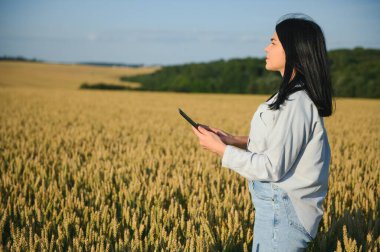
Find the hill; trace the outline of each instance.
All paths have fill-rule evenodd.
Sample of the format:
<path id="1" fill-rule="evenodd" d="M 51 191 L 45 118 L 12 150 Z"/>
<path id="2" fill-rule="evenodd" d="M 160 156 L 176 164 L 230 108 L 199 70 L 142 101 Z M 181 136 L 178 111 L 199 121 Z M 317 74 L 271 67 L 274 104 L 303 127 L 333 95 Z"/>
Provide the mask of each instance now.
<path id="1" fill-rule="evenodd" d="M 82 83 L 97 83 L 101 82 L 129 87 L 137 87 L 141 85 L 138 83 L 120 81 L 120 76 L 124 76 L 142 74 L 148 74 L 158 70 L 160 67 L 141 67 L 137 68 L 133 67 L 119 67 L 95 66 L 72 64 L 63 64 L 34 62 L 14 61 L 0 61 L 0 87 L 19 87 L 42 88 L 77 89 Z"/>

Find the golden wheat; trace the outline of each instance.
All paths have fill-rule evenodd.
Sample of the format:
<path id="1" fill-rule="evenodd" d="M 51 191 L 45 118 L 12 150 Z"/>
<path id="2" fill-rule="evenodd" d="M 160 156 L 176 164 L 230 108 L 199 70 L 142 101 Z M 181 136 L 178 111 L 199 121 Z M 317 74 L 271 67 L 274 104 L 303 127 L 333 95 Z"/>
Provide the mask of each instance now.
<path id="1" fill-rule="evenodd" d="M 227 250 L 250 251 L 252 243 L 254 212 L 246 180 L 237 174 L 220 166 L 220 158 L 200 148 L 191 128 L 178 114 L 177 108 L 181 107 L 195 119 L 203 123 L 224 129 L 232 134 L 248 135 L 251 118 L 257 107 L 268 96 L 250 95 L 230 95 L 97 91 L 81 90 L 70 88 L 22 88 L 0 87 L 0 243 L 2 250 L 63 251 L 218 251 Z M 380 243 L 379 230 L 380 161 L 378 157 L 380 150 L 380 101 L 360 99 L 337 99 L 337 110 L 333 117 L 325 119 L 332 153 L 328 194 L 323 206 L 325 211 L 317 237 L 309 247 L 308 251 L 377 251 Z"/>

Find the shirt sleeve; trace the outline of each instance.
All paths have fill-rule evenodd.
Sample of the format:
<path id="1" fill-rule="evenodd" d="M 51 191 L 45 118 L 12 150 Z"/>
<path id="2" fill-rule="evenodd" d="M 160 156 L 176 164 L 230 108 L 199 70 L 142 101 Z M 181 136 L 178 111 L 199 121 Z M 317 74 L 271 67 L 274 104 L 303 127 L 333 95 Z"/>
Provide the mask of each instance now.
<path id="1" fill-rule="evenodd" d="M 274 182 L 278 181 L 290 170 L 308 141 L 311 129 L 311 124 L 310 119 L 313 111 L 311 105 L 304 106 L 299 102 L 299 98 L 294 101 L 288 101 L 285 106 L 281 106 L 282 111 L 278 115 L 278 117 L 270 131 L 267 135 L 267 149 L 262 153 L 252 152 L 248 150 L 244 150 L 231 145 L 226 146 L 222 159 L 222 166 L 233 170 L 249 180 L 270 181 Z"/>

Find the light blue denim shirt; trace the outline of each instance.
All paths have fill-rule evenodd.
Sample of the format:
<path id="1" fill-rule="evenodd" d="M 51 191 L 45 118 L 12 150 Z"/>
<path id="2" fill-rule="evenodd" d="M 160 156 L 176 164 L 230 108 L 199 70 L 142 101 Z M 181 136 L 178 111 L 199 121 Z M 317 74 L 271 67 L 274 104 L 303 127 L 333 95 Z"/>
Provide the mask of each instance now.
<path id="1" fill-rule="evenodd" d="M 271 111 L 268 106 L 277 96 L 277 93 L 270 101 L 260 104 L 253 116 L 246 151 L 231 145 L 227 145 L 222 160 L 222 166 L 233 170 L 249 180 L 270 181 L 287 192 L 298 216 L 305 228 L 314 239 L 317 234 L 319 223 L 323 216 L 322 204 L 328 189 L 329 168 L 331 153 L 326 130 L 324 126 L 323 117 L 319 116 L 317 108 L 304 90 L 293 93 L 280 107 L 280 110 Z"/>

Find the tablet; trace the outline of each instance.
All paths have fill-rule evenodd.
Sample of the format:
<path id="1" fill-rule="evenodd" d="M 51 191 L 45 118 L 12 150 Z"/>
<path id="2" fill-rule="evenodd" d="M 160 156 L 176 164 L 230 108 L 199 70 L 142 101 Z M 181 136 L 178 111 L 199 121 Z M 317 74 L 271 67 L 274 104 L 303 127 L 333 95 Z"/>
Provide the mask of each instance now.
<path id="1" fill-rule="evenodd" d="M 199 124 L 195 122 L 188 116 L 179 108 L 177 109 L 179 109 L 179 113 L 193 126 L 196 128 L 198 128 L 199 125 L 197 125 Z"/>

